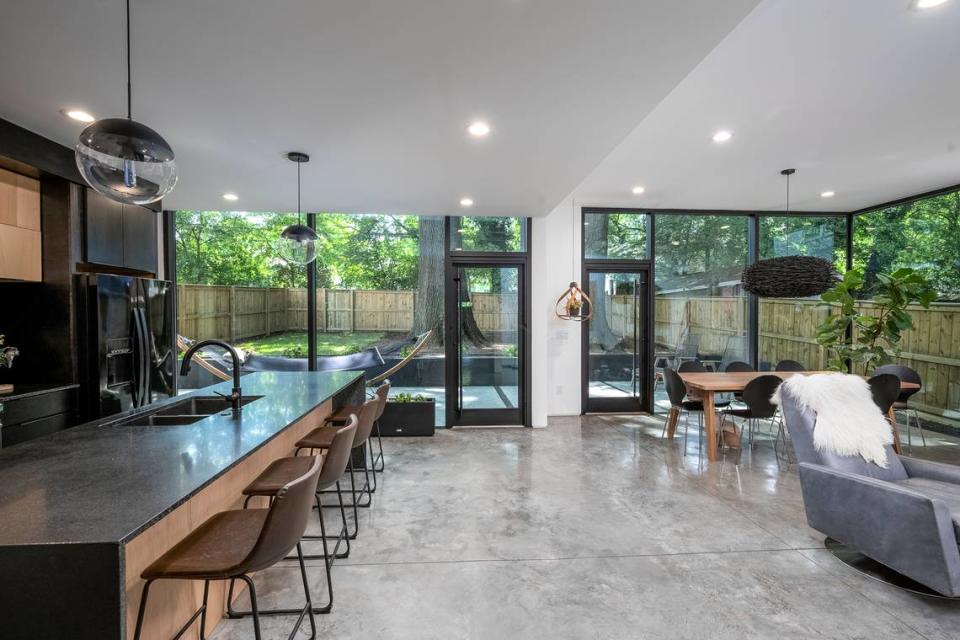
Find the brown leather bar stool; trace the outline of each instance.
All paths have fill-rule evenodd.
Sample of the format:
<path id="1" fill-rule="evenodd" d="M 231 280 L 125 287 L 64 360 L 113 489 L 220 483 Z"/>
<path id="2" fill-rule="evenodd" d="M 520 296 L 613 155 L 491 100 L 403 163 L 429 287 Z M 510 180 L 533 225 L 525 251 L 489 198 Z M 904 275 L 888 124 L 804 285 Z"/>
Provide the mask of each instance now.
<path id="1" fill-rule="evenodd" d="M 300 542 L 311 511 L 322 462 L 315 456 L 306 472 L 286 484 L 276 493 L 269 509 L 246 509 L 223 511 L 210 518 L 144 570 L 141 576 L 145 580 L 133 639 L 140 640 L 150 586 L 158 579 L 204 580 L 203 604 L 176 634 L 174 640 L 179 639 L 200 616 L 200 636 L 203 640 L 210 581 L 242 579 L 250 590 L 255 638 L 261 640 L 261 631 L 254 583 L 248 574 L 272 567 L 296 545 L 306 601 L 305 606 L 301 609 L 291 637 L 297 633 L 306 615 L 310 618 L 311 639 L 316 638 L 316 626 Z"/>
<path id="2" fill-rule="evenodd" d="M 358 507 L 369 507 L 372 501 L 371 485 L 368 466 L 364 464 L 364 484 L 358 491 L 352 452 L 364 446 L 367 442 L 371 434 L 376 410 L 377 398 L 367 400 L 362 406 L 358 414 L 358 425 L 355 431 L 347 467 L 351 482 L 350 490 L 352 499 L 351 504 L 345 505 L 353 508 L 354 522 L 354 531 L 348 534 L 348 539 L 355 539 L 359 529 L 359 516 Z M 297 454 L 303 450 L 325 450 L 329 448 L 337 431 L 337 427 L 324 425 L 315 429 L 295 444 Z M 319 491 L 320 494 L 331 493 L 330 489 Z M 363 494 L 366 494 L 367 502 L 362 501 Z"/>
<path id="3" fill-rule="evenodd" d="M 379 421 L 384 412 L 391 386 L 389 380 L 377 387 L 372 397 L 377 399 L 378 403 L 373 425 L 373 435 L 376 436 L 379 451 L 375 458 L 371 444 L 369 451 L 371 469 L 374 473 L 371 492 L 376 492 L 377 486 L 377 479 L 375 474 L 378 472 L 382 473 L 385 467 L 385 462 L 383 454 L 382 439 Z M 349 405 L 343 407 L 327 418 L 327 422 L 334 424 L 345 422 L 348 416 L 352 414 L 359 414 L 362 405 Z"/>
<path id="4" fill-rule="evenodd" d="M 328 601 L 326 605 L 313 607 L 313 613 L 323 614 L 331 612 L 333 600 L 331 566 L 334 557 L 347 557 L 349 550 L 348 528 L 342 494 L 339 505 L 342 521 L 340 535 L 327 537 L 319 491 L 336 485 L 339 494 L 339 482 L 345 472 L 352 449 L 352 444 L 358 421 L 357 415 L 351 415 L 347 425 L 337 429 L 331 444 L 325 455 L 314 495 L 321 531 L 321 535 L 303 535 L 302 540 L 321 540 L 323 545 L 323 555 L 303 555 L 304 559 L 324 559 L 328 592 Z M 273 499 L 279 490 L 294 478 L 299 477 L 310 464 L 311 456 L 283 457 L 273 462 L 241 492 L 246 496 L 244 504 L 245 509 L 251 498 L 259 496 Z M 250 615 L 253 611 L 236 611 L 232 606 L 235 581 L 231 580 L 228 595 L 228 617 L 238 618 Z M 298 613 L 299 609 L 260 610 L 260 615 L 286 615 Z M 336 556 L 341 540 L 345 540 L 348 548 L 347 554 Z M 329 551 L 327 540 L 332 538 L 337 540 L 333 553 Z"/>

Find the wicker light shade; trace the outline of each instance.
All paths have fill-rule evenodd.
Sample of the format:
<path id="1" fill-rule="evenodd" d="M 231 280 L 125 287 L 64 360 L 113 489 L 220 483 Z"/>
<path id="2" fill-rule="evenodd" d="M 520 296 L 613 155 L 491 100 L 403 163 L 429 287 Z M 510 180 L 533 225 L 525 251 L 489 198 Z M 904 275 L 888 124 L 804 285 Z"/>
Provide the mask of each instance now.
<path id="1" fill-rule="evenodd" d="M 840 280 L 840 276 L 831 262 L 823 258 L 808 256 L 788 256 L 762 260 L 744 269 L 742 276 L 742 283 L 745 290 L 758 296 L 772 298 L 793 298 L 819 295 L 830 289 Z"/>
<path id="2" fill-rule="evenodd" d="M 570 283 L 568 289 L 559 297 L 555 306 L 555 313 L 560 319 L 582 322 L 590 319 L 593 314 L 593 303 L 587 294 L 581 289 L 576 281 Z"/>

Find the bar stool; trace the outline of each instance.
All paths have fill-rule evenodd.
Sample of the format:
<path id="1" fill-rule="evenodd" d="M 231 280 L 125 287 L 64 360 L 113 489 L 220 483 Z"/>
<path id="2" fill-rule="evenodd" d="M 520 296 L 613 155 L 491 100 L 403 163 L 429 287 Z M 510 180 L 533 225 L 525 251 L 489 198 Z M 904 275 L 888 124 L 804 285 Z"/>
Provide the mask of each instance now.
<path id="1" fill-rule="evenodd" d="M 354 518 L 354 531 L 348 534 L 348 539 L 355 539 L 359 530 L 359 516 L 358 507 L 362 508 L 369 507 L 372 502 L 371 485 L 368 466 L 364 462 L 364 483 L 358 492 L 353 459 L 353 451 L 366 445 L 371 433 L 376 412 L 377 398 L 367 400 L 360 408 L 358 415 L 358 424 L 354 434 L 347 469 L 349 473 L 351 482 L 351 504 L 345 506 L 352 506 Z M 315 451 L 329 449 L 337 432 L 337 427 L 324 425 L 313 430 L 295 444 L 297 448 L 296 454 L 303 450 Z M 332 493 L 330 488 L 317 492 L 321 494 Z M 366 502 L 362 502 L 363 494 L 366 494 Z"/>
<path id="2" fill-rule="evenodd" d="M 351 446 L 358 423 L 357 415 L 350 415 L 347 425 L 336 430 L 333 440 L 324 457 L 314 494 L 321 531 L 320 536 L 303 534 L 302 540 L 321 540 L 323 545 L 323 555 L 303 555 L 304 559 L 324 559 L 328 596 L 327 604 L 313 608 L 313 613 L 324 614 L 331 612 L 333 601 L 331 569 L 333 557 L 345 558 L 349 553 L 349 540 L 346 536 L 348 529 L 344 504 L 339 489 L 339 481 L 343 476 L 352 450 Z M 241 492 L 245 496 L 244 509 L 252 498 L 259 496 L 273 499 L 277 492 L 292 479 L 300 476 L 310 464 L 310 456 L 283 457 L 273 462 Z M 319 491 L 335 486 L 341 497 L 339 506 L 342 520 L 341 532 L 336 536 L 327 536 L 325 523 Z M 231 580 L 228 595 L 228 617 L 239 618 L 250 615 L 253 611 L 236 611 L 232 606 L 235 580 Z M 300 611 L 293 609 L 260 610 L 260 615 L 288 615 Z M 346 540 L 348 549 L 344 555 L 336 556 L 341 540 Z M 332 538 L 338 540 L 332 554 L 329 550 L 327 540 Z"/>
<path id="3" fill-rule="evenodd" d="M 255 585 L 248 574 L 266 569 L 281 561 L 295 545 L 297 550 L 306 603 L 301 609 L 291 637 L 297 633 L 306 615 L 310 618 L 311 639 L 316 638 L 316 626 L 300 540 L 305 531 L 312 506 L 321 466 L 320 457 L 314 457 L 307 472 L 284 485 L 276 494 L 269 509 L 246 509 L 223 511 L 210 518 L 144 570 L 141 576 L 145 580 L 133 639 L 140 640 L 150 586 L 158 579 L 204 580 L 203 604 L 180 629 L 173 639 L 179 639 L 200 616 L 200 639 L 204 636 L 210 581 L 242 579 L 250 591 L 255 639 L 262 640 Z"/>
<path id="4" fill-rule="evenodd" d="M 373 456 L 372 447 L 370 452 L 372 469 L 375 473 L 385 471 L 385 462 L 383 453 L 382 438 L 379 421 L 385 410 L 391 385 L 388 379 L 375 389 L 375 396 L 378 401 L 377 411 L 374 419 L 373 434 L 377 440 L 379 452 L 374 460 Z M 341 408 L 328 418 L 327 422 L 336 423 L 345 421 L 350 414 L 359 414 L 362 405 L 349 405 Z M 376 475 L 374 474 L 372 492 L 376 492 L 377 484 Z"/>

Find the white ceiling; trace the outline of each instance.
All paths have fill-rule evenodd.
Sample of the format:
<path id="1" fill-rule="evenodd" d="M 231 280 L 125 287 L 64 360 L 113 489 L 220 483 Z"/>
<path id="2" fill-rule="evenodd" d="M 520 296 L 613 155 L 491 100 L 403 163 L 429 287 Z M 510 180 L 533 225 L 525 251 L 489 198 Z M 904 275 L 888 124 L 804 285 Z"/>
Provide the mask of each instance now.
<path id="1" fill-rule="evenodd" d="M 782 210 L 786 196 L 781 168 L 797 168 L 791 183 L 792 209 L 848 211 L 960 183 L 960 0 L 925 11 L 909 10 L 910 0 L 765 0 L 573 191 L 577 204 L 669 208 Z M 711 134 L 722 127 L 732 130 L 736 136 L 723 146 L 711 143 Z M 634 197 L 629 190 L 637 183 L 646 187 L 644 195 Z M 832 200 L 818 197 L 823 190 L 837 191 Z"/>
<path id="2" fill-rule="evenodd" d="M 252 211 L 295 208 L 295 169 L 282 155 L 293 149 L 311 153 L 313 161 L 304 167 L 304 209 L 367 212 L 457 213 L 461 196 L 473 197 L 479 214 L 544 215 L 582 180 L 756 4 L 757 0 L 326 0 L 134 0 L 134 117 L 166 136 L 177 154 L 181 182 L 164 204 L 167 208 L 224 209 L 221 193 L 233 190 L 242 198 L 234 207 Z M 123 0 L 5 0 L 0 25 L 0 116 L 70 146 L 82 127 L 58 114 L 60 108 L 80 106 L 101 117 L 124 114 Z M 687 167 L 665 167 L 662 175 L 641 161 L 645 180 L 673 188 L 694 182 Z M 478 116 L 490 120 L 494 132 L 485 141 L 468 140 L 464 127 Z M 717 103 L 709 96 L 685 107 L 689 114 Z M 743 117 L 744 112 L 710 109 L 714 118 Z M 694 137 L 715 124 L 701 112 Z M 746 143 L 750 134 L 742 122 L 734 122 Z M 756 96 L 768 81 L 761 77 L 751 93 Z"/>

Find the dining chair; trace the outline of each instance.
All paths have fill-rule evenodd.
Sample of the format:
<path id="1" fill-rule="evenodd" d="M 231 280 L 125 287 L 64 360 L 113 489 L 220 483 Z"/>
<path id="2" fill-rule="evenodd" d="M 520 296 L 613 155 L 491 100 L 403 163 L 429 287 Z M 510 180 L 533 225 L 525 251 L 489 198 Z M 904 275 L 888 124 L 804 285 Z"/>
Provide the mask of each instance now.
<path id="1" fill-rule="evenodd" d="M 676 371 L 679 373 L 708 373 L 709 371 L 702 363 L 697 360 L 688 360 L 679 364 Z"/>
<path id="2" fill-rule="evenodd" d="M 759 420 L 769 420 L 776 416 L 778 407 L 770 400 L 783 380 L 777 375 L 762 375 L 753 379 L 745 385 L 742 394 L 743 401 L 747 406 L 743 408 L 727 408 L 722 413 L 721 428 L 726 417 L 738 417 L 745 420 L 745 424 L 748 435 L 748 445 L 752 447 L 754 432 Z M 742 451 L 743 429 L 741 429 L 740 439 Z M 780 435 L 778 431 L 778 440 Z"/>
<path id="3" fill-rule="evenodd" d="M 887 364 L 874 369 L 874 375 L 885 374 L 895 375 L 901 382 L 909 382 L 918 384 L 919 388 L 901 390 L 893 405 L 894 413 L 903 412 L 906 416 L 908 449 L 912 454 L 912 445 L 910 416 L 912 412 L 924 446 L 926 446 L 925 437 L 921 424 L 918 411 L 914 407 L 910 407 L 908 403 L 909 398 L 922 390 L 922 379 L 918 372 L 907 366 L 895 364 Z"/>
<path id="4" fill-rule="evenodd" d="M 729 372 L 733 373 L 738 372 L 755 372 L 756 370 L 753 366 L 748 363 L 741 361 L 733 361 L 726 365 L 723 372 Z"/>
<path id="5" fill-rule="evenodd" d="M 801 372 L 806 371 L 806 368 L 800 363 L 794 360 L 786 359 L 778 362 L 775 369 L 778 372 Z"/>
<path id="6" fill-rule="evenodd" d="M 689 425 L 689 414 L 695 411 L 698 415 L 698 436 L 699 448 L 702 452 L 703 420 L 704 407 L 702 401 L 686 399 L 687 389 L 685 384 L 677 371 L 670 368 L 664 368 L 664 381 L 671 407 L 678 411 L 678 423 L 680 415 L 685 412 L 683 456 L 687 456 L 687 448 Z M 726 406 L 730 402 L 715 403 L 715 407 Z M 666 433 L 666 421 L 664 427 L 661 437 Z"/>

